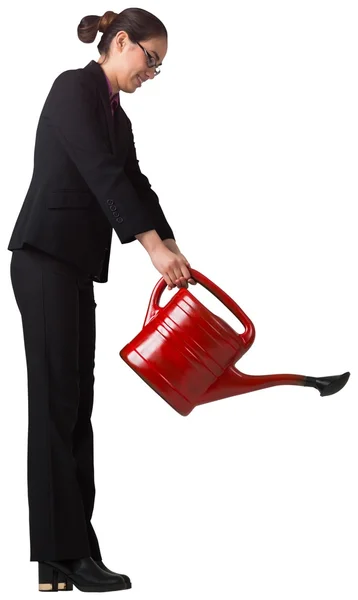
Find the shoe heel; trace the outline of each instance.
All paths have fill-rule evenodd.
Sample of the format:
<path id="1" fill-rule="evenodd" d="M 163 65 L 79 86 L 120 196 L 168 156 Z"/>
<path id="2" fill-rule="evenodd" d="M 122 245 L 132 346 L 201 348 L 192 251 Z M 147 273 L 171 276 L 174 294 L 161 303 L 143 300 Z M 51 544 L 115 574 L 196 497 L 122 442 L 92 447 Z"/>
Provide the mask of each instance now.
<path id="1" fill-rule="evenodd" d="M 61 573 L 56 569 L 49 565 L 43 562 L 38 562 L 38 581 L 39 591 L 73 591 L 73 586 L 72 582 L 68 580 L 65 575 Z"/>

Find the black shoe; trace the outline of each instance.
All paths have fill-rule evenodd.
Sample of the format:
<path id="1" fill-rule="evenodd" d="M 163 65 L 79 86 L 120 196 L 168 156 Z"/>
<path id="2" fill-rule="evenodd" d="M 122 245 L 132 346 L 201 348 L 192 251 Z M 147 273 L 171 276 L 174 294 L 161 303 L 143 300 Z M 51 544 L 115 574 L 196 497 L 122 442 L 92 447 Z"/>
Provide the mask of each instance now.
<path id="1" fill-rule="evenodd" d="M 119 574 L 108 569 L 101 560 L 95 560 L 96 564 L 103 570 L 109 573 L 121 576 L 125 582 L 126 586 L 126 589 L 128 589 L 132 587 L 132 585 L 130 579 L 127 575 L 123 574 Z"/>
<path id="2" fill-rule="evenodd" d="M 100 568 L 90 556 L 85 558 L 55 561 L 39 561 L 39 591 L 49 591 L 72 590 L 74 584 L 80 591 L 87 592 L 101 592 L 127 589 L 125 581 L 119 574 L 115 575 L 107 572 Z"/>

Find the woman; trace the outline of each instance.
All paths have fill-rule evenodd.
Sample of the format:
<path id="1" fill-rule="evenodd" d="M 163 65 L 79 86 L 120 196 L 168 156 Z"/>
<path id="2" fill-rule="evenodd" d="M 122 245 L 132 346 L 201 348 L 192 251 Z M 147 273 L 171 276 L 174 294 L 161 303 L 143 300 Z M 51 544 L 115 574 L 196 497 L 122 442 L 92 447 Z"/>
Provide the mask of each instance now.
<path id="1" fill-rule="evenodd" d="M 112 229 L 123 244 L 139 239 L 170 289 L 196 283 L 190 273 L 188 260 L 181 254 L 155 193 L 138 165 L 130 121 L 120 105 L 119 91 L 133 93 L 145 80 L 155 78 L 167 52 L 167 32 L 161 21 L 145 10 L 130 8 L 118 14 L 108 11 L 102 17 L 88 16 L 81 20 L 77 30 L 80 41 L 93 42 L 98 31 L 104 32 L 98 47 L 100 54 L 99 62 L 91 61 L 86 67 L 63 72 L 54 81 L 41 113 L 36 134 L 33 176 L 8 247 L 12 252 L 11 279 L 16 300 L 21 314 L 27 363 L 29 420 L 28 441 L 28 489 L 31 559 L 39 563 L 39 590 L 72 589 L 73 584 L 82 591 L 105 591 L 130 588 L 131 583 L 128 577 L 109 570 L 102 561 L 99 544 L 91 522 L 95 493 L 93 465 L 93 434 L 91 422 L 93 399 L 95 340 L 95 305 L 92 281 L 107 282 Z"/>

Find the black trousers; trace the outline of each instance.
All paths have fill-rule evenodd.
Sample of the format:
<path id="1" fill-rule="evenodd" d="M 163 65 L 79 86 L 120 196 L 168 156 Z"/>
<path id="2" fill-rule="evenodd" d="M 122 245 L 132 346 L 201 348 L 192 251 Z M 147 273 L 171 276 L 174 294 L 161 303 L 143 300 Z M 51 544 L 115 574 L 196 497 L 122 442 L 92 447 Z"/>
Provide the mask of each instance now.
<path id="1" fill-rule="evenodd" d="M 95 560 L 101 559 L 98 541 L 91 522 L 95 496 L 93 453 L 93 432 L 91 422 L 93 398 L 95 343 L 95 304 L 92 279 L 72 266 L 34 249 L 27 248 L 13 251 L 10 268 L 11 280 L 16 301 L 21 314 L 27 367 L 28 395 L 28 426 L 27 473 L 30 539 L 30 561 L 72 559 L 91 556 Z"/>

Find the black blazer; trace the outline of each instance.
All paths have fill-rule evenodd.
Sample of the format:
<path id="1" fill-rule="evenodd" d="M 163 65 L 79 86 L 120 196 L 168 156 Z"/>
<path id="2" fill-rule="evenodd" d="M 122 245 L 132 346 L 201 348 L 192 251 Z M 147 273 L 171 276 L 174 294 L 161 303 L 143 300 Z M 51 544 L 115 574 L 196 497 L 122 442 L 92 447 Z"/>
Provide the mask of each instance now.
<path id="1" fill-rule="evenodd" d="M 120 104 L 112 117 L 106 78 L 101 66 L 92 60 L 86 67 L 62 72 L 54 81 L 41 112 L 36 133 L 33 176 L 7 248 L 11 251 L 29 244 L 78 267 L 91 275 L 94 281 L 104 282 L 108 281 L 108 269 L 113 228 L 123 244 L 135 241 L 135 235 L 155 228 L 161 239 L 174 238 L 174 234 L 163 213 L 158 198 L 145 175 L 141 173 L 138 163 L 130 121 Z"/>

